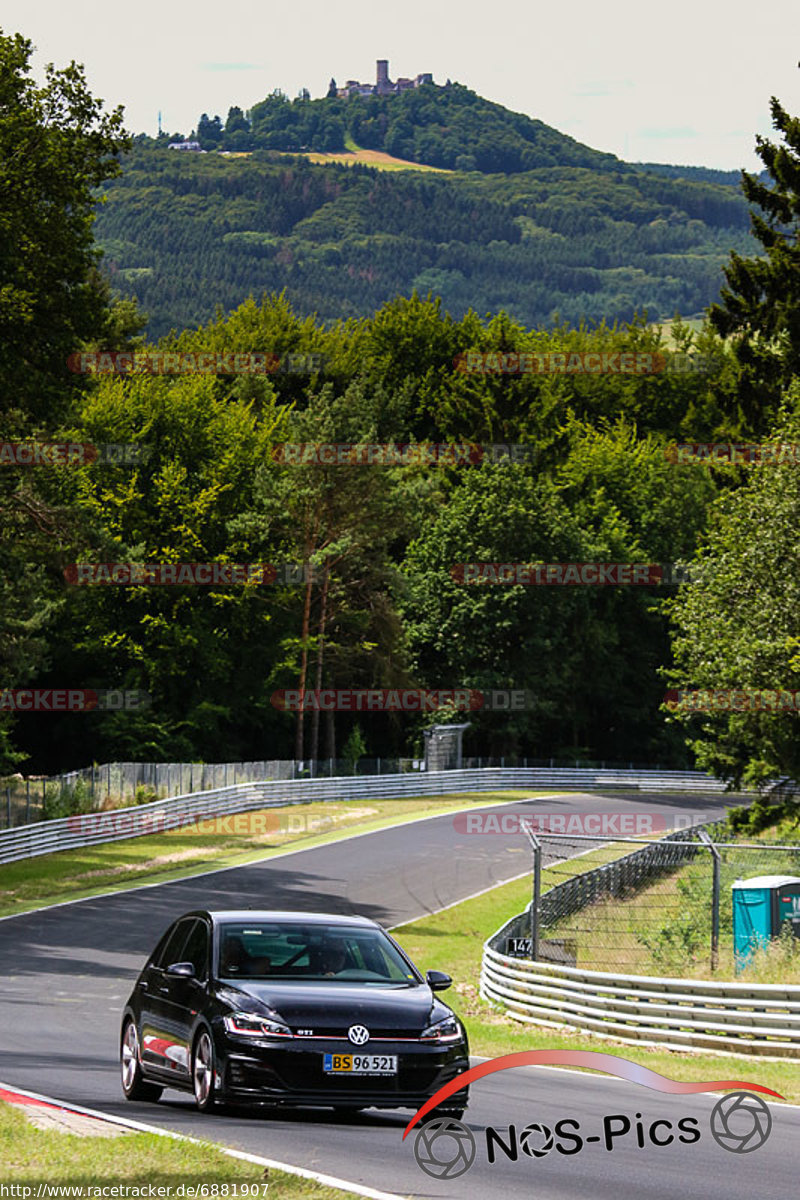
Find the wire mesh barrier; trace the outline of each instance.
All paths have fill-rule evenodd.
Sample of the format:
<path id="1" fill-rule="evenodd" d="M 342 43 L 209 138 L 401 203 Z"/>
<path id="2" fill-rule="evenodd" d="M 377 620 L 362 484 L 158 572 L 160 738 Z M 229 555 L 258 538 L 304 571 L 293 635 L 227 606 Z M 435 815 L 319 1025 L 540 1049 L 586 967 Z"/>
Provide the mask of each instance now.
<path id="1" fill-rule="evenodd" d="M 558 961 L 592 970 L 698 977 L 712 970 L 779 982 L 797 956 L 798 984 L 800 981 L 800 900 L 797 905 L 797 921 L 744 964 L 735 955 L 733 928 L 733 886 L 737 881 L 761 877 L 800 878 L 800 845 L 721 841 L 728 827 L 722 821 L 680 831 L 642 845 L 641 839 L 607 838 L 578 835 L 538 834 L 534 857 L 539 856 L 546 886 L 536 908 L 514 918 L 505 936 L 525 940 L 525 947 L 543 961 Z M 613 859 L 587 868 L 587 861 Z M 538 941 L 534 952 L 532 930 Z"/>
<path id="2" fill-rule="evenodd" d="M 533 901 L 527 911 L 511 919 L 485 944 L 480 993 L 488 1000 L 503 1003 L 513 1017 L 545 1025 L 570 1026 L 627 1041 L 645 1040 L 673 1046 L 703 1046 L 782 1057 L 800 1055 L 800 844 L 733 841 L 724 821 L 681 831 L 630 851 L 630 839 L 535 834 L 532 840 L 534 855 Z"/>
<path id="3" fill-rule="evenodd" d="M 52 803 L 60 788 L 44 777 L 35 777 L 23 778 L 20 774 L 0 780 L 0 828 L 12 828 L 43 819 L 47 809 L 48 802 Z"/>
<path id="4" fill-rule="evenodd" d="M 453 770 L 434 772 L 405 772 L 388 775 L 282 780 L 259 780 L 111 810 L 82 810 L 60 818 L 49 819 L 18 828 L 0 830 L 0 863 L 86 845 L 114 841 L 189 825 L 206 818 L 276 807 L 316 802 L 434 797 L 464 793 L 496 792 L 517 789 L 576 791 L 599 787 L 616 788 L 620 772 L 562 769 L 488 769 L 478 770 Z M 638 787 L 648 793 L 722 795 L 724 784 L 698 772 L 649 772 L 627 772 L 626 780 L 628 788 Z"/>
<path id="5" fill-rule="evenodd" d="M 462 770 L 432 771 L 423 759 L 362 758 L 358 760 L 334 759 L 311 761 L 274 760 L 231 763 L 166 763 L 138 762 L 102 764 L 48 778 L 13 776 L 0 780 L 0 830 L 17 828 L 28 823 L 168 799 L 249 783 L 289 781 L 321 782 L 328 779 L 416 777 L 416 795 L 427 794 L 430 788 L 421 781 L 427 776 L 465 778 L 465 789 L 473 790 L 469 780 L 484 780 L 474 784 L 475 791 L 487 787 L 556 787 L 567 791 L 603 787 L 612 789 L 720 793 L 726 791 L 724 782 L 697 771 L 603 764 L 585 765 L 524 758 L 466 759 Z M 435 785 L 433 792 L 458 789 Z M 498 784 L 485 782 L 497 776 Z"/>
<path id="6" fill-rule="evenodd" d="M 128 762 L 99 764 L 51 777 L 33 777 L 26 779 L 19 775 L 0 780 L 0 829 L 15 828 L 30 822 L 123 806 L 127 802 L 141 803 L 265 780 L 309 779 L 402 773 L 424 770 L 424 760 L 379 758 L 362 760 L 330 759 L 308 762 L 285 760 L 215 763 L 182 763 Z"/>

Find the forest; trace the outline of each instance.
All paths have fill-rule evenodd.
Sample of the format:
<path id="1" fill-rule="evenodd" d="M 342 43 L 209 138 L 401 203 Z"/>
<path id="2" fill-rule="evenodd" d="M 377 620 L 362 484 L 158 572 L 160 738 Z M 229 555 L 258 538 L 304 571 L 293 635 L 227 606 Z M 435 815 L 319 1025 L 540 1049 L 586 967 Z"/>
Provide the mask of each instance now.
<path id="1" fill-rule="evenodd" d="M 0 150 L 9 184 L 1 204 L 8 249 L 0 315 L 0 439 L 5 445 L 133 446 L 137 453 L 19 457 L 0 468 L 0 658 L 0 771 L 44 772 L 111 760 L 216 761 L 333 757 L 357 727 L 369 756 L 419 755 L 425 728 L 462 712 L 293 713 L 274 702 L 287 689 L 523 690 L 534 702 L 515 711 L 471 711 L 466 753 L 700 765 L 738 783 L 799 770 L 796 713 L 674 713 L 664 701 L 668 688 L 799 687 L 800 645 L 797 629 L 799 486 L 796 464 L 682 460 L 675 443 L 800 442 L 800 277 L 796 257 L 800 133 L 775 100 L 772 120 L 786 148 L 761 147 L 770 182 L 746 175 L 741 196 L 726 184 L 575 164 L 499 175 L 428 176 L 183 154 L 137 145 L 90 96 L 78 67 L 52 74 L 43 97 L 29 79 L 30 43 L 0 37 L 0 56 L 19 97 L 14 123 L 0 122 Z M 558 563 L 688 563 L 689 573 L 645 586 L 499 586 L 465 581 L 459 563 Z M 400 462 L 299 461 L 285 447 L 347 445 L 523 446 L 525 454 Z M 150 704 L 128 711 L 22 713 L 6 702 L 17 688 L 143 691 Z M 462 370 L 465 355 L 570 362 L 577 356 L 636 361 L 677 353 L 695 370 Z M 156 586 L 137 576 L 114 586 L 84 584 L 87 566 L 217 564 L 211 583 Z M 222 361 L 214 370 L 77 372 L 74 362 L 107 352 Z M 642 311 L 646 278 L 683 308 L 706 308 L 702 329 L 674 323 L 670 345 Z M 223 564 L 293 564 L 302 569 L 230 582 Z M 238 356 L 266 355 L 289 369 L 239 371 Z M 578 306 L 553 318 L 560 296 Z"/>
<path id="2" fill-rule="evenodd" d="M 210 319 L 219 305 L 229 311 L 248 297 L 283 291 L 298 311 L 314 312 L 324 321 L 367 316 L 398 294 L 438 295 L 451 316 L 504 312 L 531 327 L 561 319 L 572 322 L 628 321 L 645 310 L 653 321 L 698 314 L 717 297 L 729 251 L 754 252 L 746 204 L 737 187 L 698 180 L 689 181 L 626 168 L 609 171 L 587 166 L 543 167 L 517 174 L 385 172 L 362 165 L 312 164 L 297 156 L 287 161 L 261 161 L 275 155 L 257 151 L 248 159 L 172 151 L 136 144 L 118 177 L 104 183 L 94 231 L 114 292 L 133 296 L 148 315 L 148 334 L 154 338 Z"/>

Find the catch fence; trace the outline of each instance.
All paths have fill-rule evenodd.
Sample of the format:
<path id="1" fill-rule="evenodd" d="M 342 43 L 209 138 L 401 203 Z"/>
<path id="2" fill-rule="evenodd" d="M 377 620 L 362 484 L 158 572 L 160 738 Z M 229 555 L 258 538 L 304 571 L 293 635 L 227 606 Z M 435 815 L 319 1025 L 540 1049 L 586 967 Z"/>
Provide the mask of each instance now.
<path id="1" fill-rule="evenodd" d="M 485 945 L 481 978 L 482 997 L 502 1004 L 517 1019 L 547 1026 L 570 1027 L 625 1041 L 643 1040 L 662 1045 L 706 1048 L 779 1057 L 800 1055 L 800 921 L 784 920 L 778 936 L 755 940 L 746 954 L 734 946 L 732 884 L 762 876 L 800 878 L 800 845 L 733 841 L 724 822 L 677 832 L 630 850 L 633 839 L 533 834 L 533 896 L 529 909 L 508 921 Z"/>
<path id="2" fill-rule="evenodd" d="M 245 783 L 419 774 L 433 771 L 424 758 L 363 757 L 357 760 L 325 758 L 314 761 L 273 760 L 219 763 L 137 762 L 105 763 L 47 777 L 16 775 L 0 779 L 0 830 L 78 813 L 97 811 L 224 788 Z M 463 758 L 462 770 L 520 770 L 555 771 L 566 780 L 593 780 L 598 770 L 613 787 L 638 787 L 641 772 L 653 778 L 658 788 L 664 778 L 675 778 L 677 788 L 683 788 L 687 779 L 695 781 L 695 790 L 722 790 L 725 785 L 697 771 L 664 769 L 657 765 L 646 765 L 508 756 L 495 758 Z"/>
<path id="3" fill-rule="evenodd" d="M 503 933 L 506 938 L 525 938 L 529 956 L 592 970 L 685 976 L 719 970 L 735 972 L 732 925 L 732 886 L 737 880 L 763 876 L 800 877 L 800 845 L 732 841 L 725 822 L 713 822 L 674 832 L 656 841 L 631 838 L 535 833 L 533 899 L 528 911 L 513 918 Z M 787 954 L 800 950 L 800 941 L 787 947 Z M 537 872 L 544 881 L 537 898 Z M 768 964 L 759 962 L 760 971 L 769 970 Z"/>

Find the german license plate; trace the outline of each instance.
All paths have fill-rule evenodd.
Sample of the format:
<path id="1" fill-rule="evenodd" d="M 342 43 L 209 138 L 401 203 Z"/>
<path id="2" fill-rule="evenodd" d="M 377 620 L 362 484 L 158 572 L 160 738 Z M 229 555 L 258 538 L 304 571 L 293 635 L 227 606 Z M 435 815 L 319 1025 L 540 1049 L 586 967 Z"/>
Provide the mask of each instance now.
<path id="1" fill-rule="evenodd" d="M 325 1073 L 356 1075 L 397 1075 L 397 1056 L 376 1054 L 324 1054 L 323 1069 Z"/>

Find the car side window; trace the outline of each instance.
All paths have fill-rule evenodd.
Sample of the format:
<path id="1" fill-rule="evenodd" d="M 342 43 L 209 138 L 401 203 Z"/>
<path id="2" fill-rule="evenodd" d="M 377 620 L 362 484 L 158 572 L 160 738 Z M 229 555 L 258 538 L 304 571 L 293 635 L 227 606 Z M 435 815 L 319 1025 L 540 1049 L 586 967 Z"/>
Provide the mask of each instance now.
<path id="1" fill-rule="evenodd" d="M 181 920 L 176 924 L 170 935 L 166 938 L 160 951 L 153 959 L 152 966 L 162 970 L 174 962 L 181 961 L 181 951 L 191 927 L 194 923 L 194 919 L 190 918 Z"/>
<path id="2" fill-rule="evenodd" d="M 194 967 L 196 979 L 203 979 L 207 976 L 208 953 L 208 944 L 209 940 L 207 926 L 203 920 L 197 919 L 194 923 L 184 947 L 181 952 L 180 961 L 191 962 Z"/>

